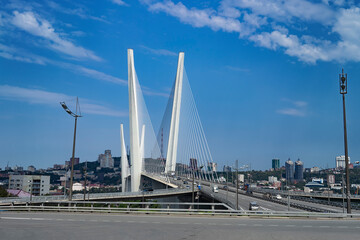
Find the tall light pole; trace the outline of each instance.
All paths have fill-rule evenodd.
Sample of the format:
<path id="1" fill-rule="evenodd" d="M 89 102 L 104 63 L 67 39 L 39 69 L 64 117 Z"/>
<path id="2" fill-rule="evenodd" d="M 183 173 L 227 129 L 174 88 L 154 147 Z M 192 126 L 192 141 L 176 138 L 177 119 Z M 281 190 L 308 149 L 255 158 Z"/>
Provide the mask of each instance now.
<path id="1" fill-rule="evenodd" d="M 75 118 L 74 135 L 73 142 L 73 146 L 71 164 L 71 169 L 70 186 L 69 201 L 71 201 L 72 200 L 73 184 L 74 166 L 75 150 L 76 132 L 77 124 L 77 119 L 78 117 L 82 117 L 81 115 L 79 103 L 77 97 L 76 108 L 76 113 L 74 113 L 69 109 L 65 103 L 66 102 L 60 102 L 61 105 L 66 112 L 70 115 Z M 78 110 L 79 109 L 80 114 L 77 114 Z"/>
<path id="2" fill-rule="evenodd" d="M 346 118 L 345 101 L 345 94 L 347 94 L 347 74 L 344 74 L 344 69 L 342 69 L 342 73 L 340 74 L 339 74 L 340 94 L 342 94 L 343 104 L 343 111 L 344 131 L 344 138 L 345 158 L 345 162 L 346 182 L 346 188 L 347 208 L 347 213 L 351 215 L 351 207 L 350 190 L 349 171 L 348 153 L 347 138 Z"/>
<path id="3" fill-rule="evenodd" d="M 238 190 L 239 186 L 238 181 L 239 183 L 238 170 L 238 160 L 236 160 L 236 210 L 238 210 Z"/>

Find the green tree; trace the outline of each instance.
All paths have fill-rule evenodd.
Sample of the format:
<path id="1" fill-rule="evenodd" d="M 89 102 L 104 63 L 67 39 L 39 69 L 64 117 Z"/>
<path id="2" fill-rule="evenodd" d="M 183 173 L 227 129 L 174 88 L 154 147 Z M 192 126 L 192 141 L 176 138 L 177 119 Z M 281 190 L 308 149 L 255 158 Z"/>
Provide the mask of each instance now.
<path id="1" fill-rule="evenodd" d="M 9 195 L 7 191 L 6 192 L 6 188 L 5 190 L 1 185 L 0 188 L 0 197 L 8 197 Z"/>

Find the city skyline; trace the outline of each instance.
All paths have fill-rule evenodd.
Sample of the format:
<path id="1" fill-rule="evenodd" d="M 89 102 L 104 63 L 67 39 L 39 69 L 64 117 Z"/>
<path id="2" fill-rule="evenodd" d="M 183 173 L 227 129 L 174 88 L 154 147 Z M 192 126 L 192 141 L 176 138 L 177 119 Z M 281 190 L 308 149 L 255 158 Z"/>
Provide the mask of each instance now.
<path id="1" fill-rule="evenodd" d="M 77 95 L 84 117 L 79 119 L 76 154 L 81 160 L 95 161 L 98 155 L 106 149 L 111 149 L 114 156 L 120 156 L 120 122 L 128 128 L 128 110 L 126 48 L 133 48 L 138 76 L 155 130 L 159 127 L 176 71 L 177 54 L 180 50 L 185 52 L 185 67 L 214 160 L 219 165 L 233 165 L 237 158 L 241 164 L 251 164 L 253 169 L 268 169 L 272 158 L 279 158 L 283 164 L 289 157 L 294 160 L 300 158 L 307 167 L 335 166 L 335 157 L 343 154 L 342 109 L 339 91 L 338 75 L 343 67 L 348 75 L 349 87 L 346 99 L 348 122 L 349 156 L 355 161 L 360 159 L 360 128 L 356 121 L 360 116 L 358 108 L 360 83 L 356 80 L 360 74 L 357 66 L 360 49 L 356 36 L 360 34 L 360 28 L 355 25 L 360 22 L 360 8 L 355 3 L 338 1 L 271 1 L 280 11 L 269 8 L 264 10 L 245 1 L 224 1 L 216 3 L 196 3 L 173 1 L 107 1 L 71 3 L 67 1 L 59 3 L 48 1 L 1 1 L 3 7 L 0 11 L 0 68 L 2 75 L 0 82 L 0 122 L 2 134 L 0 138 L 2 156 L 0 167 L 20 165 L 25 166 L 34 165 L 45 168 L 69 159 L 71 155 L 73 120 L 61 108 L 59 102 L 64 100 L 73 111 Z M 300 5 L 295 10 L 290 6 L 296 2 Z M 125 131 L 127 140 L 130 134 Z"/>

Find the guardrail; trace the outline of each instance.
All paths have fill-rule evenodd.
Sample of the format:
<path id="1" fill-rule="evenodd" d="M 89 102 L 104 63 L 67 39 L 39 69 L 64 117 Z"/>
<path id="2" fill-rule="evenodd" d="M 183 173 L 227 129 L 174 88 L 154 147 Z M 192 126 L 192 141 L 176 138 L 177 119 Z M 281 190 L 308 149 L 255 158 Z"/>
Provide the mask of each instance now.
<path id="1" fill-rule="evenodd" d="M 105 198 L 112 199 L 121 198 L 144 197 L 164 195 L 171 195 L 176 194 L 187 193 L 192 192 L 188 189 L 162 189 L 146 192 L 124 192 L 102 193 L 93 193 L 86 195 L 86 199 L 92 200 L 97 199 L 107 199 Z M 62 201 L 67 201 L 69 196 L 59 195 L 55 196 L 32 196 L 31 202 L 41 202 Z M 0 203 L 21 203 L 30 202 L 30 198 L 30 197 L 21 198 L 13 197 L 8 198 L 0 198 Z M 74 194 L 72 198 L 74 200 L 82 200 L 85 196 L 82 194 Z"/>
<path id="2" fill-rule="evenodd" d="M 87 213 L 105 213 L 109 214 L 116 213 L 154 214 L 178 214 L 219 216 L 217 215 L 230 216 L 239 216 L 262 217 L 275 217 L 320 218 L 355 218 L 360 219 L 360 214 L 332 213 L 295 212 L 255 211 L 251 211 L 241 210 L 237 211 L 229 208 L 226 204 L 218 203 L 169 203 L 147 202 L 61 202 L 63 203 L 56 202 L 48 203 L 50 202 L 37 205 L 30 205 L 28 204 L 20 206 L 10 205 L 12 206 L 1 206 L 0 211 L 6 211 L 49 212 L 64 212 Z M 158 208 L 159 204 L 167 207 Z M 174 206 L 181 206 L 184 208 L 174 208 Z M 196 206 L 200 206 L 199 210 Z M 221 207 L 225 209 L 217 209 Z"/>
<path id="3" fill-rule="evenodd" d="M 294 191 L 288 191 L 271 189 L 257 188 L 250 188 L 254 191 L 265 193 L 268 193 L 285 195 L 289 194 L 291 196 L 300 196 L 313 197 L 332 198 L 336 198 L 340 199 L 347 196 L 341 194 L 337 194 L 319 193 L 309 193 Z M 355 199 L 360 200 L 360 196 L 358 195 L 350 195 L 351 199 Z"/>

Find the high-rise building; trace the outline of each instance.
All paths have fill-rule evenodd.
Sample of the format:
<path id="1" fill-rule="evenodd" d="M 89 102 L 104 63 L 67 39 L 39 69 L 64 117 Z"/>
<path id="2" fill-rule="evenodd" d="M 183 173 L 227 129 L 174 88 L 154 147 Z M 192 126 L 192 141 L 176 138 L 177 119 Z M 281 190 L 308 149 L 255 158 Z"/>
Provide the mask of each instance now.
<path id="1" fill-rule="evenodd" d="M 65 161 L 65 167 L 69 168 L 70 167 L 72 166 L 72 156 L 69 161 Z M 79 158 L 74 157 L 74 166 L 78 164 L 79 164 Z"/>
<path id="2" fill-rule="evenodd" d="M 36 168 L 32 165 L 28 166 L 28 167 L 27 171 L 31 172 L 35 172 L 36 170 Z"/>
<path id="3" fill-rule="evenodd" d="M 294 164 L 290 159 L 289 157 L 288 161 L 285 162 L 285 168 L 286 176 L 286 180 L 291 183 L 292 182 L 294 181 Z"/>
<path id="4" fill-rule="evenodd" d="M 232 170 L 233 169 L 229 166 L 225 165 L 223 167 L 223 172 L 231 172 Z"/>
<path id="5" fill-rule="evenodd" d="M 268 176 L 268 181 L 269 183 L 273 183 L 278 181 L 277 177 L 273 176 Z"/>
<path id="6" fill-rule="evenodd" d="M 342 168 L 344 169 L 346 164 L 345 163 L 345 156 L 343 155 L 339 156 L 337 156 L 336 159 L 336 168 Z M 348 164 L 350 164 L 350 158 L 348 155 Z"/>
<path id="7" fill-rule="evenodd" d="M 217 163 L 211 162 L 209 162 L 208 165 L 208 171 L 216 172 L 217 168 Z"/>
<path id="8" fill-rule="evenodd" d="M 50 176 L 36 175 L 9 175 L 9 189 L 10 189 L 22 190 L 29 193 L 33 195 L 44 195 L 49 193 L 50 187 Z"/>
<path id="9" fill-rule="evenodd" d="M 335 175 L 331 174 L 330 173 L 327 177 L 327 183 L 328 185 L 333 184 L 335 184 Z"/>
<path id="10" fill-rule="evenodd" d="M 295 174 L 294 179 L 297 181 L 303 181 L 303 171 L 304 169 L 303 164 L 300 160 L 299 158 L 295 163 Z"/>
<path id="11" fill-rule="evenodd" d="M 193 158 L 190 158 L 190 170 L 197 170 L 198 168 L 197 163 L 197 159 Z"/>
<path id="12" fill-rule="evenodd" d="M 280 167 L 280 159 L 272 159 L 272 168 L 275 169 L 279 169 Z"/>
<path id="13" fill-rule="evenodd" d="M 104 154 L 99 154 L 98 160 L 100 163 L 100 168 L 114 168 L 114 159 L 113 159 L 111 154 L 111 150 L 105 150 Z"/>

